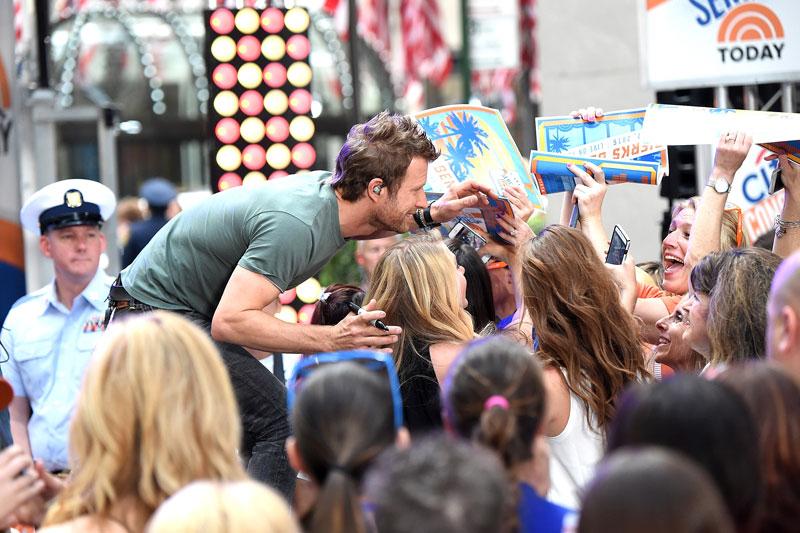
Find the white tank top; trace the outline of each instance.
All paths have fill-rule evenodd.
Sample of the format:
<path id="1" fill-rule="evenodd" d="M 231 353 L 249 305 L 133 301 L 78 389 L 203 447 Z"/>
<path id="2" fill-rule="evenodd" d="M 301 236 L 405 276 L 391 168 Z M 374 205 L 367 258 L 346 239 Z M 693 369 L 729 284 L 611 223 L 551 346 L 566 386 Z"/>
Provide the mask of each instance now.
<path id="1" fill-rule="evenodd" d="M 550 470 L 551 486 L 547 496 L 548 500 L 559 505 L 576 510 L 580 509 L 580 499 L 581 491 L 594 476 L 596 466 L 602 456 L 604 448 L 604 437 L 588 425 L 584 405 L 580 398 L 570 391 L 570 408 L 568 420 L 565 429 L 557 436 L 548 438 L 550 449 Z M 592 422 L 597 421 L 592 414 Z"/>

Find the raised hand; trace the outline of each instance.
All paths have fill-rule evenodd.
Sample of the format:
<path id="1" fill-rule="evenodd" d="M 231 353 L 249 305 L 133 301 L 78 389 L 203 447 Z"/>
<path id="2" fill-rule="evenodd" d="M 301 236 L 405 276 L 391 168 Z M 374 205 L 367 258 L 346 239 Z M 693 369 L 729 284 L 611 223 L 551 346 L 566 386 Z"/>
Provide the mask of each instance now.
<path id="1" fill-rule="evenodd" d="M 604 171 L 599 167 L 591 163 L 586 162 L 582 169 L 580 166 L 569 164 L 568 168 L 580 181 L 576 186 L 573 192 L 573 201 L 578 204 L 580 215 L 580 221 L 583 223 L 590 221 L 601 220 L 602 216 L 602 205 L 608 188 L 605 178 Z"/>
<path id="2" fill-rule="evenodd" d="M 512 206 L 515 215 L 523 221 L 527 223 L 535 209 L 533 204 L 529 199 L 523 188 L 518 186 L 509 186 L 504 188 L 504 192 Z"/>
<path id="3" fill-rule="evenodd" d="M 630 254 L 629 254 L 621 265 L 616 265 L 605 263 L 606 267 L 619 287 L 620 293 L 620 302 L 625 309 L 633 314 L 637 298 L 636 274 L 634 261 Z"/>
<path id="4" fill-rule="evenodd" d="M 723 134 L 718 143 L 715 154 L 714 163 L 714 174 L 725 176 L 731 182 L 735 173 L 742 165 L 752 145 L 752 137 L 744 132 L 731 131 Z"/>
<path id="5" fill-rule="evenodd" d="M 495 198 L 498 196 L 487 186 L 479 183 L 473 180 L 469 180 L 455 184 L 450 187 L 446 193 L 434 202 L 431 206 L 431 216 L 435 222 L 446 222 L 461 214 L 464 209 L 481 205 L 488 205 L 487 195 Z"/>
<path id="6" fill-rule="evenodd" d="M 603 112 L 602 108 L 590 107 L 585 108 L 581 108 L 577 111 L 573 111 L 569 114 L 574 118 L 580 118 L 585 121 L 590 122 L 594 122 L 602 117 L 604 113 Z"/>

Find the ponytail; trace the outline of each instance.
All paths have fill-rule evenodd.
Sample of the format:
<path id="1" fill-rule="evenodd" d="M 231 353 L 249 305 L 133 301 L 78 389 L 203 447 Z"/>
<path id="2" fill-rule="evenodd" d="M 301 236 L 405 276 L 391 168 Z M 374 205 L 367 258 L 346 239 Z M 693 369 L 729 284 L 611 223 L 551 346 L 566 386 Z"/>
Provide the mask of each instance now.
<path id="1" fill-rule="evenodd" d="M 474 428 L 471 440 L 475 441 L 493 450 L 498 454 L 507 470 L 511 469 L 523 458 L 530 457 L 530 446 L 523 442 L 517 435 L 517 416 L 508 400 L 500 395 L 491 395 L 484 403 L 484 407 L 479 419 L 479 423 Z"/>
<path id="2" fill-rule="evenodd" d="M 329 470 L 320 488 L 314 508 L 311 514 L 310 525 L 307 533 L 367 533 L 365 521 L 360 501 L 360 496 L 357 482 L 345 468 L 335 466 Z"/>

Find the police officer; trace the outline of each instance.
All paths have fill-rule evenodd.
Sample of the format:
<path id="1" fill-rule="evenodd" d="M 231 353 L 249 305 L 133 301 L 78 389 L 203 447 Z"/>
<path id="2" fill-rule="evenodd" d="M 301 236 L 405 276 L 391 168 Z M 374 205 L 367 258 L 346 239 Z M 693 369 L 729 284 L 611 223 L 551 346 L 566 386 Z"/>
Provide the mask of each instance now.
<path id="1" fill-rule="evenodd" d="M 22 225 L 26 230 L 40 234 L 39 244 L 42 254 L 53 261 L 55 276 L 51 283 L 17 301 L 9 312 L 2 329 L 2 342 L 10 354 L 2 372 L 14 388 L 14 397 L 10 407 L 12 440 L 35 458 L 43 460 L 46 469 L 55 472 L 68 468 L 67 447 L 69 419 L 84 371 L 94 347 L 101 335 L 108 291 L 113 280 L 99 268 L 100 256 L 107 247 L 100 225 L 113 214 L 116 202 L 112 190 L 96 182 L 80 179 L 57 181 L 39 190 L 23 206 L 20 214 Z"/>
<path id="2" fill-rule="evenodd" d="M 139 195 L 147 203 L 150 214 L 149 218 L 131 224 L 129 238 L 122 252 L 122 268 L 128 267 L 152 238 L 168 221 L 176 203 L 177 193 L 175 187 L 166 179 L 158 177 L 146 180 L 140 188 Z"/>

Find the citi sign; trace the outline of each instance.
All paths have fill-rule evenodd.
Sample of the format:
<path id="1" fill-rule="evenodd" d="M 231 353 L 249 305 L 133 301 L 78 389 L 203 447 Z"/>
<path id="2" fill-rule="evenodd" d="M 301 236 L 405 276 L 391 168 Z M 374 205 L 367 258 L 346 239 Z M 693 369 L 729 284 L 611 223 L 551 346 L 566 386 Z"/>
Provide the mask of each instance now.
<path id="1" fill-rule="evenodd" d="M 780 60 L 785 46 L 783 25 L 773 10 L 766 6 L 758 3 L 747 3 L 738 6 L 727 13 L 721 21 L 717 36 L 719 45 L 717 49 L 722 63 L 730 63 Z"/>

